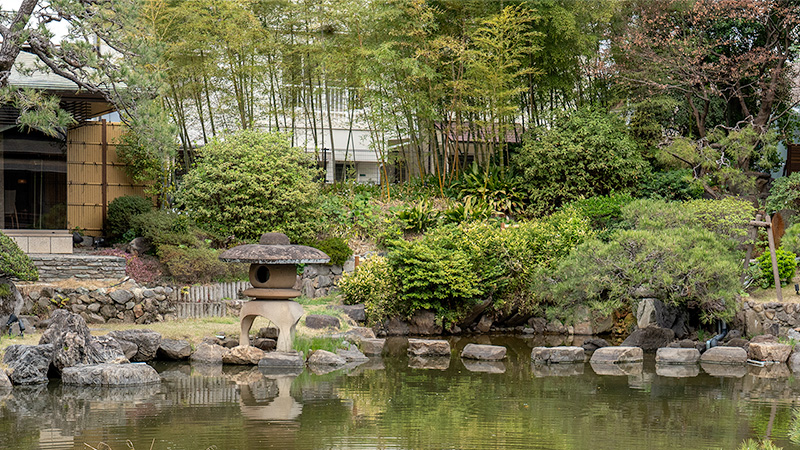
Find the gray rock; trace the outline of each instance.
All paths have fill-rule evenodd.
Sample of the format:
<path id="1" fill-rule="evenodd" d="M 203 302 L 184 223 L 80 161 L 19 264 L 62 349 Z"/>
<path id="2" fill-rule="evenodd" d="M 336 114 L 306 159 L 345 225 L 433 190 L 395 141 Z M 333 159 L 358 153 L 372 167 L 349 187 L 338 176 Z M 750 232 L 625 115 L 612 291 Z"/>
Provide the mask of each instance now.
<path id="1" fill-rule="evenodd" d="M 383 326 L 387 335 L 392 336 L 405 336 L 409 334 L 409 327 L 407 323 L 396 317 L 388 319 Z"/>
<path id="2" fill-rule="evenodd" d="M 753 343 L 777 343 L 778 341 L 777 337 L 775 335 L 769 334 L 761 334 L 763 335 L 758 335 L 753 337 L 750 342 Z"/>
<path id="3" fill-rule="evenodd" d="M 357 362 L 368 361 L 369 359 L 365 354 L 358 350 L 358 348 L 352 345 L 349 350 L 341 349 L 337 350 L 336 355 L 344 359 L 347 363 L 353 362 Z"/>
<path id="4" fill-rule="evenodd" d="M 190 361 L 198 363 L 209 364 L 222 364 L 224 355 L 228 350 L 222 346 L 205 343 L 201 343 L 190 357 Z"/>
<path id="5" fill-rule="evenodd" d="M 621 346 L 638 347 L 645 351 L 655 351 L 659 348 L 666 347 L 669 343 L 675 339 L 675 334 L 673 330 L 667 328 L 663 328 L 655 326 L 650 326 L 646 328 L 636 330 L 624 340 Z"/>
<path id="6" fill-rule="evenodd" d="M 307 361 L 308 365 L 341 366 L 346 365 L 346 360 L 342 357 L 335 354 L 331 352 L 323 350 L 319 350 L 312 352 Z"/>
<path id="7" fill-rule="evenodd" d="M 738 347 L 742 348 L 746 351 L 748 350 L 750 342 L 746 339 L 740 338 L 733 338 L 724 344 L 724 346 L 729 347 Z"/>
<path id="8" fill-rule="evenodd" d="M 498 361 L 504 359 L 506 356 L 507 349 L 502 346 L 473 344 L 471 343 L 465 346 L 461 353 L 461 358 L 488 361 Z"/>
<path id="9" fill-rule="evenodd" d="M 560 346 L 556 347 L 536 347 L 532 349 L 531 356 L 532 362 L 536 364 L 567 363 L 583 363 L 585 360 L 585 353 L 583 347 L 571 346 Z"/>
<path id="10" fill-rule="evenodd" d="M 585 351 L 593 351 L 597 349 L 609 346 L 609 344 L 606 340 L 599 338 L 594 337 L 587 339 L 583 342 L 582 347 Z"/>
<path id="11" fill-rule="evenodd" d="M 192 352 L 190 343 L 186 340 L 166 339 L 162 339 L 162 340 L 157 351 L 157 355 L 158 359 L 173 360 L 183 360 L 187 359 L 191 356 Z"/>
<path id="12" fill-rule="evenodd" d="M 266 352 L 275 350 L 277 346 L 277 342 L 275 339 L 259 338 L 252 338 L 251 341 L 251 345 L 262 350 Z"/>
<path id="13" fill-rule="evenodd" d="M 39 341 L 39 344 L 53 344 L 54 350 L 52 362 L 54 367 L 60 372 L 67 367 L 86 364 L 112 363 L 128 362 L 122 350 L 118 343 L 112 339 L 106 338 L 96 338 L 91 335 L 87 325 L 82 317 L 64 310 L 55 310 L 50 318 L 49 324 Z"/>
<path id="14" fill-rule="evenodd" d="M 107 295 L 116 303 L 121 305 L 125 304 L 134 298 L 134 294 L 128 290 L 124 289 L 119 289 L 109 292 Z"/>
<path id="15" fill-rule="evenodd" d="M 800 332 L 790 327 L 787 331 L 787 338 L 796 342 L 800 343 Z"/>
<path id="16" fill-rule="evenodd" d="M 782 363 L 787 361 L 791 353 L 792 349 L 790 345 L 773 342 L 751 342 L 748 351 L 748 355 L 749 359 L 763 361 L 778 362 Z"/>
<path id="17" fill-rule="evenodd" d="M 48 373 L 55 349 L 54 344 L 35 345 L 18 345 L 8 346 L 3 357 L 3 362 L 6 366 L 6 373 L 14 385 L 45 383 L 48 381 Z"/>
<path id="18" fill-rule="evenodd" d="M 0 370 L 0 392 L 5 391 L 12 389 L 13 386 L 11 381 L 4 371 Z"/>
<path id="19" fill-rule="evenodd" d="M 355 327 L 345 332 L 343 336 L 349 338 L 355 342 L 359 342 L 363 339 L 375 339 L 376 337 L 374 332 L 371 328 L 361 327 Z"/>
<path id="20" fill-rule="evenodd" d="M 156 354 L 160 345 L 162 338 L 161 334 L 150 330 L 137 329 L 133 330 L 113 331 L 107 334 L 119 341 L 126 341 L 131 342 L 136 345 L 138 349 L 136 354 L 129 360 L 137 362 L 146 362 L 155 359 Z"/>
<path id="21" fill-rule="evenodd" d="M 121 348 L 126 359 L 130 360 L 132 358 L 137 354 L 138 350 L 138 346 L 132 342 L 128 341 L 117 341 Z"/>
<path id="22" fill-rule="evenodd" d="M 435 314 L 433 311 L 423 310 L 417 310 L 409 320 L 409 334 L 426 336 L 435 335 L 440 335 L 442 332 L 442 327 L 435 322 Z"/>
<path id="23" fill-rule="evenodd" d="M 630 363 L 641 362 L 643 359 L 643 351 L 641 347 L 623 346 L 611 346 L 598 349 L 594 352 L 590 360 L 591 363 L 596 364 L 609 364 Z"/>
<path id="24" fill-rule="evenodd" d="M 787 362 L 787 364 L 794 374 L 800 372 L 800 352 L 795 352 L 793 353 L 792 353 Z"/>
<path id="25" fill-rule="evenodd" d="M 149 242 L 145 238 L 141 237 L 136 237 L 128 243 L 126 247 L 126 251 L 133 254 L 140 255 L 144 254 L 153 249 Z"/>
<path id="26" fill-rule="evenodd" d="M 705 351 L 700 358 L 701 363 L 728 364 L 745 364 L 748 358 L 747 352 L 743 349 L 739 347 L 714 347 Z"/>
<path id="27" fill-rule="evenodd" d="M 535 333 L 535 329 L 530 327 L 524 327 L 522 331 L 523 334 L 533 334 Z"/>
<path id="28" fill-rule="evenodd" d="M 308 315 L 305 320 L 305 324 L 308 328 L 317 329 L 333 328 L 338 329 L 340 326 L 340 322 L 338 318 L 332 316 L 324 315 Z"/>
<path id="29" fill-rule="evenodd" d="M 675 306 L 665 304 L 660 300 L 652 298 L 644 298 L 639 301 L 636 314 L 638 327 L 642 329 L 653 326 L 655 327 L 671 329 L 679 339 L 688 336 L 688 330 L 686 325 L 688 318 L 688 313 L 684 310 Z"/>
<path id="30" fill-rule="evenodd" d="M 224 364 L 249 365 L 257 365 L 264 356 L 265 352 L 258 348 L 251 346 L 236 346 L 225 353 L 222 360 Z"/>
<path id="31" fill-rule="evenodd" d="M 84 365 L 65 368 L 62 374 L 62 383 L 69 385 L 98 386 L 120 386 L 139 385 L 160 383 L 160 378 L 155 369 L 146 364 L 98 364 L 96 365 Z"/>
<path id="32" fill-rule="evenodd" d="M 278 339 L 279 331 L 276 327 L 263 327 L 258 330 L 257 337 L 271 339 L 276 340 Z"/>
<path id="33" fill-rule="evenodd" d="M 429 356 L 445 356 L 449 357 L 451 352 L 450 346 L 448 342 L 444 340 L 434 340 L 412 339 L 408 339 L 408 355 L 428 357 Z"/>
<path id="34" fill-rule="evenodd" d="M 483 314 L 480 319 L 478 323 L 476 324 L 475 328 L 478 332 L 485 333 L 489 332 L 493 323 L 494 323 L 494 319 L 491 315 L 487 314 Z"/>
<path id="35" fill-rule="evenodd" d="M 12 313 L 19 316 L 25 302 L 23 297 L 13 282 L 9 281 L 7 284 L 11 291 L 11 295 L 4 297 L 0 297 L 0 316 L 8 318 Z M 5 322 L 4 322 L 0 325 L 5 325 Z"/>
<path id="36" fill-rule="evenodd" d="M 695 348 L 659 348 L 656 353 L 656 364 L 696 364 L 700 358 L 700 352 Z"/>
<path id="37" fill-rule="evenodd" d="M 296 352 L 271 352 L 265 354 L 263 358 L 258 362 L 259 369 L 263 368 L 268 369 L 282 369 L 303 368 L 305 365 L 304 359 L 302 353 Z"/>
<path id="38" fill-rule="evenodd" d="M 366 355 L 378 355 L 382 354 L 385 345 L 386 339 L 361 339 L 359 342 L 360 350 Z"/>

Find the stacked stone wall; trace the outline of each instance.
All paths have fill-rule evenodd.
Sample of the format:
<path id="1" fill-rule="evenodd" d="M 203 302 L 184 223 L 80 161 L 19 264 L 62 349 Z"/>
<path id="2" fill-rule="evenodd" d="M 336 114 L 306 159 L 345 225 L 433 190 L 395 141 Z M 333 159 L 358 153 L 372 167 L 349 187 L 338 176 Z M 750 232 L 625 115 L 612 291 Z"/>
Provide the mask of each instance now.
<path id="1" fill-rule="evenodd" d="M 29 256 L 38 269 L 41 281 L 54 281 L 72 278 L 88 280 L 118 280 L 126 277 L 126 262 L 124 258 L 113 256 L 109 256 L 78 254 L 67 255 L 45 254 L 31 254 Z"/>
<path id="2" fill-rule="evenodd" d="M 742 309 L 737 315 L 735 325 L 741 328 L 746 335 L 753 336 L 767 333 L 784 337 L 787 335 L 788 330 L 800 327 L 800 303 L 782 302 L 768 302 L 744 301 Z"/>

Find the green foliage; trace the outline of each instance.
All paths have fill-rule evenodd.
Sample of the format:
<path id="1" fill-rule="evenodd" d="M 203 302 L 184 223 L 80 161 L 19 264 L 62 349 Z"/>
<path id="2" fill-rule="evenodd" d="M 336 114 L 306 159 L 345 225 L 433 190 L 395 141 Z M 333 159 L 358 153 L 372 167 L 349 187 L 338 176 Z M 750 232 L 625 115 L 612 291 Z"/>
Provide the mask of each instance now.
<path id="1" fill-rule="evenodd" d="M 493 216 L 494 210 L 487 204 L 480 201 L 475 201 L 473 197 L 469 197 L 462 202 L 456 203 L 441 213 L 441 219 L 444 224 L 457 224 L 467 222 L 472 222 L 488 220 Z"/>
<path id="2" fill-rule="evenodd" d="M 796 254 L 786 250 L 782 246 L 776 249 L 776 256 L 780 281 L 784 285 L 790 283 L 794 277 L 797 265 L 796 258 Z M 757 263 L 759 271 L 757 279 L 762 288 L 766 289 L 774 285 L 774 277 L 773 273 L 771 255 L 769 251 L 766 251 L 757 258 Z"/>
<path id="3" fill-rule="evenodd" d="M 561 116 L 551 129 L 537 128 L 525 139 L 524 144 L 513 161 L 522 178 L 523 186 L 527 191 L 531 210 L 535 213 L 549 212 L 568 202 L 582 198 L 608 194 L 615 191 L 624 192 L 635 186 L 645 173 L 647 165 L 639 153 L 638 146 L 628 135 L 624 124 L 618 117 L 599 111 L 583 109 L 566 116 Z"/>
<path id="4" fill-rule="evenodd" d="M 294 338 L 292 345 L 293 349 L 308 356 L 312 351 L 319 350 L 324 350 L 335 353 L 338 350 L 347 348 L 344 344 L 344 339 L 340 338 L 322 337 L 310 337 L 297 335 Z"/>
<path id="5" fill-rule="evenodd" d="M 689 200 L 702 198 L 703 188 L 701 184 L 695 181 L 691 169 L 678 169 L 651 173 L 652 174 L 643 178 L 635 193 L 638 198 L 654 198 L 668 200 Z"/>
<path id="6" fill-rule="evenodd" d="M 312 168 L 310 156 L 301 150 L 290 146 L 288 136 L 277 133 L 267 133 L 245 130 L 214 140 L 199 151 L 200 157 L 195 167 L 185 175 L 176 202 L 185 209 L 200 227 L 210 232 L 225 236 L 233 235 L 241 239 L 256 240 L 263 232 L 283 231 L 294 242 L 307 240 L 315 234 L 313 217 L 318 203 L 318 187 L 313 181 L 318 170 Z"/>
<path id="7" fill-rule="evenodd" d="M 519 179 L 513 174 L 509 168 L 496 166 L 491 166 L 485 169 L 481 167 L 474 161 L 449 188 L 457 192 L 459 196 L 465 203 L 487 205 L 493 211 L 508 215 L 515 216 L 523 211 L 525 194 L 520 185 Z"/>
<path id="8" fill-rule="evenodd" d="M 109 203 L 107 216 L 108 224 L 108 232 L 113 236 L 121 236 L 133 227 L 131 225 L 131 220 L 136 216 L 153 210 L 153 204 L 151 200 L 140 196 L 122 196 L 116 198 Z"/>
<path id="9" fill-rule="evenodd" d="M 347 241 L 340 237 L 330 237 L 315 242 L 311 245 L 327 254 L 331 259 L 330 264 L 341 266 L 353 255 L 353 251 L 348 245 Z"/>
<path id="10" fill-rule="evenodd" d="M 246 265 L 221 262 L 218 258 L 221 251 L 205 247 L 199 248 L 184 248 L 171 245 L 160 245 L 157 253 L 160 260 L 169 273 L 177 282 L 190 284 L 195 283 L 206 283 L 214 281 L 228 281 L 245 279 L 247 275 Z"/>
<path id="11" fill-rule="evenodd" d="M 157 248 L 162 245 L 184 246 L 191 247 L 200 245 L 198 237 L 199 232 L 193 224 L 190 218 L 185 214 L 179 214 L 172 211 L 160 209 L 140 214 L 131 218 L 130 223 L 137 236 L 141 236 L 147 239 L 153 246 Z"/>
<path id="12" fill-rule="evenodd" d="M 770 194 L 767 200 L 766 209 L 769 214 L 785 209 L 800 211 L 800 172 L 796 172 L 787 176 L 778 178 L 774 180 L 770 189 Z"/>
<path id="13" fill-rule="evenodd" d="M 752 439 L 748 439 L 743 441 L 738 450 L 782 450 L 782 447 L 777 447 L 771 440 L 767 439 L 758 441 Z"/>
<path id="14" fill-rule="evenodd" d="M 729 320 L 736 311 L 736 302 L 739 286 L 738 274 L 741 255 L 710 231 L 690 228 L 670 228 L 659 230 L 626 230 L 617 232 L 608 243 L 590 240 L 579 246 L 560 263 L 552 274 L 543 273 L 535 284 L 535 291 L 540 294 L 547 307 L 563 313 L 579 305 L 587 305 L 597 310 L 608 311 L 622 307 L 635 308 L 633 302 L 643 294 L 683 308 L 698 308 L 702 322 L 708 323 L 717 318 Z"/>
<path id="15" fill-rule="evenodd" d="M 786 229 L 784 234 L 781 240 L 781 246 L 788 251 L 796 254 L 800 254 L 800 223 L 796 223 Z"/>
<path id="16" fill-rule="evenodd" d="M 607 234 L 620 227 L 622 220 L 622 207 L 633 201 L 633 198 L 629 194 L 610 194 L 608 195 L 592 197 L 575 201 L 569 204 L 569 207 L 575 209 L 589 220 L 593 229 Z"/>
<path id="17" fill-rule="evenodd" d="M 397 289 L 398 281 L 394 273 L 390 268 L 386 258 L 379 256 L 373 256 L 360 264 L 353 272 L 344 274 L 338 285 L 342 293 L 345 304 L 353 304 L 364 303 L 367 317 L 372 323 L 381 322 L 384 318 L 400 313 L 398 306 Z"/>
<path id="18" fill-rule="evenodd" d="M 10 277 L 25 281 L 34 281 L 38 280 L 38 270 L 31 260 L 17 245 L 12 239 L 0 232 L 0 277 Z"/>
<path id="19" fill-rule="evenodd" d="M 420 233 L 438 224 L 439 220 L 439 211 L 433 208 L 428 202 L 423 200 L 421 202 L 409 205 L 397 212 L 397 216 L 404 224 L 404 229 L 411 232 Z"/>

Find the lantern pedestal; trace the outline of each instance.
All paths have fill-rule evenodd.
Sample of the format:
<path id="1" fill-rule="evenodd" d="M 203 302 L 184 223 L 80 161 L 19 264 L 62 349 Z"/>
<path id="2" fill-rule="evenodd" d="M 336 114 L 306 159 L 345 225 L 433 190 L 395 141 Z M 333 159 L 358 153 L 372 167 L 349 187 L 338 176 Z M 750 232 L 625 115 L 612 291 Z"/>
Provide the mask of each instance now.
<path id="1" fill-rule="evenodd" d="M 246 302 L 243 306 L 240 313 L 241 329 L 240 340 L 239 344 L 243 346 L 249 346 L 249 332 L 256 317 L 261 316 L 266 318 L 272 322 L 279 330 L 279 334 L 277 342 L 276 350 L 280 352 L 288 352 L 292 350 L 292 341 L 295 333 L 296 325 L 303 314 L 303 307 L 298 303 L 291 300 L 260 300 L 257 299 Z"/>

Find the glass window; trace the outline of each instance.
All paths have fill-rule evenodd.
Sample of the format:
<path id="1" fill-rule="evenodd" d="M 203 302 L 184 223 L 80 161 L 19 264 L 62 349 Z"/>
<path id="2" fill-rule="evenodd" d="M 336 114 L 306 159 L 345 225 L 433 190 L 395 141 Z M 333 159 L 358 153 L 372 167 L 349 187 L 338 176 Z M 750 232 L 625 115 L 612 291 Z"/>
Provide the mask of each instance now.
<path id="1" fill-rule="evenodd" d="M 37 131 L 26 132 L 13 128 L 0 133 L 0 185 L 3 216 L 0 220 L 0 229 L 65 229 L 67 225 L 67 179 L 66 140 L 49 137 Z"/>

